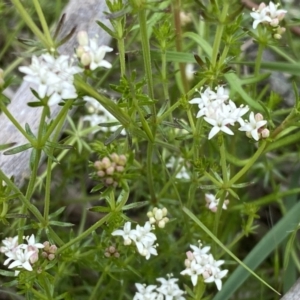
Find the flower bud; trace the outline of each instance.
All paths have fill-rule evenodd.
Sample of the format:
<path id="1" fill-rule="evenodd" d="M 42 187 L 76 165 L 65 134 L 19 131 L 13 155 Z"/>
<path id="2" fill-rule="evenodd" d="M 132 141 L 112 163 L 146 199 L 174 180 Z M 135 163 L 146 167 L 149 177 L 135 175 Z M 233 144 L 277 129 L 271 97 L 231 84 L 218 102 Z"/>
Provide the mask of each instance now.
<path id="1" fill-rule="evenodd" d="M 55 255 L 53 254 L 49 254 L 48 256 L 48 260 L 51 261 L 55 259 Z"/>
<path id="2" fill-rule="evenodd" d="M 108 252 L 105 252 L 104 255 L 106 257 L 110 257 L 112 255 Z"/>
<path id="3" fill-rule="evenodd" d="M 80 61 L 82 64 L 82 65 L 86 67 L 89 66 L 92 60 L 91 56 L 88 52 L 84 52 L 80 57 Z"/>
<path id="4" fill-rule="evenodd" d="M 124 167 L 122 166 L 117 166 L 116 168 L 116 172 L 117 170 L 120 174 L 121 173 L 124 171 Z"/>
<path id="5" fill-rule="evenodd" d="M 116 153 L 112 153 L 110 156 L 111 160 L 115 162 L 116 163 L 118 163 L 119 157 Z"/>
<path id="6" fill-rule="evenodd" d="M 56 253 L 57 250 L 57 246 L 55 245 L 51 245 L 49 249 L 49 253 L 53 253 L 52 254 Z"/>
<path id="7" fill-rule="evenodd" d="M 108 157 L 104 157 L 102 160 L 102 164 L 103 168 L 107 169 L 108 168 L 111 166 L 111 162 Z"/>
<path id="8" fill-rule="evenodd" d="M 266 128 L 262 130 L 261 133 L 262 138 L 268 138 L 270 135 L 270 131 Z"/>
<path id="9" fill-rule="evenodd" d="M 118 164 L 124 166 L 126 163 L 127 159 L 125 155 L 120 155 L 119 157 Z"/>
<path id="10" fill-rule="evenodd" d="M 105 176 L 105 172 L 101 170 L 97 172 L 97 175 L 100 177 L 104 177 Z"/>
<path id="11" fill-rule="evenodd" d="M 45 251 L 49 251 L 50 243 L 47 241 L 43 243 L 44 247 L 43 250 Z"/>
<path id="12" fill-rule="evenodd" d="M 106 185 L 112 185 L 114 182 L 113 178 L 107 178 L 105 181 Z"/>
<path id="13" fill-rule="evenodd" d="M 263 115 L 261 113 L 257 113 L 255 116 L 255 119 L 258 123 L 258 121 L 262 121 L 263 119 Z"/>
<path id="14" fill-rule="evenodd" d="M 117 252 L 115 252 L 114 255 L 114 257 L 119 258 L 120 256 L 121 255 Z"/>
<path id="15" fill-rule="evenodd" d="M 77 35 L 77 39 L 80 46 L 87 46 L 89 42 L 89 38 L 87 32 L 85 31 L 79 31 Z"/>
<path id="16" fill-rule="evenodd" d="M 86 52 L 83 46 L 78 46 L 76 50 L 76 54 L 78 58 L 82 58 L 80 57 Z"/>
<path id="17" fill-rule="evenodd" d="M 110 167 L 106 169 L 106 174 L 109 175 L 113 175 L 113 174 L 115 170 L 113 166 L 110 166 Z"/>
<path id="18" fill-rule="evenodd" d="M 100 170 L 102 169 L 102 162 L 100 161 L 95 161 L 94 163 L 94 167 Z"/>
<path id="19" fill-rule="evenodd" d="M 110 246 L 108 249 L 108 251 L 112 254 L 116 252 L 116 248 L 114 246 Z"/>
<path id="20" fill-rule="evenodd" d="M 160 220 L 163 218 L 163 213 L 161 209 L 157 209 L 155 213 L 155 219 L 159 221 Z"/>

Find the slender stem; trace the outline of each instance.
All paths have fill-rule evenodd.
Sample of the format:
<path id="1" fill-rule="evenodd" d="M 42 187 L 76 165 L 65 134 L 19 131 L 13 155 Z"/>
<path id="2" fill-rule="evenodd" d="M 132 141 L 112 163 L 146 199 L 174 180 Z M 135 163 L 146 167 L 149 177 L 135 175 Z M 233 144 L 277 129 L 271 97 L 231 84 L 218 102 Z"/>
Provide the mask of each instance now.
<path id="1" fill-rule="evenodd" d="M 221 137 L 220 154 L 221 160 L 221 164 L 223 180 L 224 184 L 226 185 L 228 181 L 228 176 L 226 160 L 226 152 L 225 141 L 222 133 Z"/>
<path id="2" fill-rule="evenodd" d="M 218 237 L 218 229 L 221 217 L 223 204 L 225 200 L 226 195 L 226 191 L 222 190 L 224 191 L 221 191 L 221 195 L 219 199 L 219 204 L 218 202 L 217 210 L 215 216 L 213 229 L 213 233 L 215 237 Z M 215 242 L 214 247 L 214 253 L 216 253 L 216 249 L 217 245 Z"/>
<path id="3" fill-rule="evenodd" d="M 46 20 L 42 10 L 40 4 L 38 0 L 33 0 L 33 1 L 35 8 L 36 11 L 39 18 L 39 20 L 43 29 L 43 32 L 50 47 L 53 47 L 54 45 Z"/>
<path id="4" fill-rule="evenodd" d="M 237 181 L 252 167 L 254 163 L 260 156 L 264 150 L 267 144 L 267 141 L 263 140 L 261 144 L 252 158 L 250 158 L 246 165 L 233 177 L 228 181 L 227 186 L 228 187 L 230 187 Z"/>
<path id="5" fill-rule="evenodd" d="M 259 75 L 260 68 L 262 59 L 262 57 L 264 49 L 264 45 L 261 43 L 259 43 L 258 51 L 257 54 L 255 62 L 255 66 L 254 75 L 255 76 Z"/>
<path id="6" fill-rule="evenodd" d="M 211 62 L 213 66 L 216 66 L 217 64 L 217 59 L 220 48 L 221 41 L 224 28 L 224 21 L 226 20 L 227 14 L 229 7 L 229 3 L 225 2 L 223 6 L 223 7 L 217 28 L 216 34 L 214 39 L 214 43 L 212 51 L 212 55 Z"/>
<path id="7" fill-rule="evenodd" d="M 21 3 L 20 0 L 11 0 L 14 5 L 15 8 L 19 13 L 24 21 L 31 30 L 40 40 L 44 46 L 45 48 L 50 49 L 51 47 L 44 35 L 39 29 L 34 22 Z"/>
<path id="8" fill-rule="evenodd" d="M 105 223 L 109 221 L 114 215 L 115 214 L 109 213 L 94 224 L 85 231 L 78 236 L 67 243 L 65 244 L 57 250 L 56 254 L 58 254 L 62 252 L 66 249 L 67 249 L 74 244 L 80 241 L 91 234 L 92 232 L 101 226 Z"/>
<path id="9" fill-rule="evenodd" d="M 154 146 L 152 142 L 148 142 L 147 151 L 147 183 L 148 185 L 151 198 L 151 201 L 153 205 L 156 205 L 157 201 L 156 195 L 155 192 L 153 176 L 153 172 L 152 168 L 153 164 L 152 162 L 153 148 Z"/>

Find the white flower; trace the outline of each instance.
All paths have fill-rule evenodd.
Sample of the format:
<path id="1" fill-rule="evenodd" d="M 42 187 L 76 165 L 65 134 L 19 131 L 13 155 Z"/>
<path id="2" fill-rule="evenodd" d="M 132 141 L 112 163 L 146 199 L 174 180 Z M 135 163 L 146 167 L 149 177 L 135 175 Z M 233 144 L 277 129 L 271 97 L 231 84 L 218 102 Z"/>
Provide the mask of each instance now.
<path id="1" fill-rule="evenodd" d="M 18 246 L 18 236 L 14 236 L 16 237 L 11 238 L 13 237 L 6 238 L 3 240 L 2 241 L 3 245 L 5 245 L 0 248 L 0 252 L 5 254 L 9 252 L 12 252 L 16 250 Z"/>
<path id="2" fill-rule="evenodd" d="M 161 286 L 157 288 L 157 291 L 161 293 L 161 294 L 165 296 L 165 300 L 184 300 L 185 298 L 181 296 L 185 293 L 185 292 L 181 290 L 176 282 L 179 280 L 175 278 L 167 278 L 169 279 L 161 278 L 160 278 L 155 279 L 161 283 Z"/>
<path id="3" fill-rule="evenodd" d="M 249 116 L 249 122 L 247 122 L 242 126 L 238 129 L 241 131 L 245 131 L 250 135 L 257 141 L 259 140 L 260 136 L 259 130 L 265 125 L 267 124 L 267 122 L 266 120 L 262 120 L 262 118 L 260 114 L 256 114 L 255 117 L 253 112 L 251 112 Z"/>
<path id="4" fill-rule="evenodd" d="M 207 207 L 213 212 L 216 212 L 218 207 L 218 204 L 220 199 L 218 199 L 212 194 L 205 194 L 206 206 Z M 224 200 L 222 207 L 222 209 L 226 210 L 227 208 L 228 203 L 229 205 L 229 200 Z"/>
<path id="5" fill-rule="evenodd" d="M 135 295 L 133 299 L 134 300 L 156 300 L 157 292 L 153 291 L 155 290 L 157 286 L 155 285 L 151 285 L 147 286 L 143 284 L 137 283 L 135 285 L 138 291 Z"/>
<path id="6" fill-rule="evenodd" d="M 213 274 L 211 276 L 204 280 L 204 282 L 208 283 L 211 282 L 215 282 L 216 285 L 218 290 L 221 290 L 222 286 L 222 282 L 221 279 L 227 275 L 228 271 L 229 270 L 222 270 L 222 271 L 218 268 L 216 269 L 214 269 Z"/>
<path id="7" fill-rule="evenodd" d="M 112 233 L 113 236 L 122 236 L 124 240 L 124 245 L 130 245 L 132 242 L 132 238 L 133 240 L 134 236 L 131 229 L 131 222 L 126 222 L 124 225 L 124 229 L 122 230 L 116 230 L 113 232 Z"/>
<path id="8" fill-rule="evenodd" d="M 190 175 L 187 170 L 186 166 L 184 164 L 183 165 L 184 161 L 182 157 L 179 157 L 177 160 L 176 158 L 172 156 L 169 160 L 169 161 L 166 165 L 167 168 L 171 168 L 176 170 L 176 175 L 174 176 L 178 179 L 190 179 Z"/>
<path id="9" fill-rule="evenodd" d="M 203 270 L 202 266 L 199 265 L 196 261 L 197 260 L 193 260 L 191 263 L 189 268 L 187 268 L 180 273 L 180 274 L 185 275 L 187 275 L 191 277 L 191 279 L 193 286 L 196 286 L 198 280 L 198 276 L 202 274 Z"/>
<path id="10" fill-rule="evenodd" d="M 40 98 L 44 98 L 46 96 L 50 97 L 48 104 L 50 106 L 59 103 L 63 99 L 72 99 L 77 98 L 77 94 L 75 88 L 73 84 L 73 76 L 78 73 L 82 71 L 79 67 L 73 66 L 70 62 L 69 57 L 65 55 L 62 55 L 56 58 L 48 54 L 44 54 L 39 57 L 33 56 L 32 59 L 32 64 L 28 67 L 19 67 L 19 70 L 27 75 L 23 79 L 36 85 L 37 92 Z"/>
<path id="11" fill-rule="evenodd" d="M 222 104 L 222 106 L 218 109 L 214 111 L 214 114 L 211 114 L 210 117 L 204 117 L 204 120 L 213 126 L 209 134 L 208 139 L 210 139 L 216 135 L 219 131 L 222 131 L 227 134 L 232 135 L 234 134 L 231 129 L 229 129 L 228 125 L 233 123 L 235 120 L 231 118 L 225 114 L 225 108 L 227 107 Z"/>
<path id="12" fill-rule="evenodd" d="M 259 24 L 265 22 L 271 22 L 272 20 L 268 14 L 268 10 L 269 9 L 265 8 L 260 11 L 257 11 L 250 13 L 251 16 L 254 20 L 253 25 L 253 29 L 256 29 Z"/>
<path id="13" fill-rule="evenodd" d="M 10 252 L 8 256 L 8 259 L 5 260 L 4 265 L 5 265 L 9 264 L 8 268 L 10 269 L 15 267 L 22 268 L 27 269 L 25 270 L 31 271 L 33 270 L 31 265 L 30 262 L 30 257 L 36 252 L 34 251 L 28 251 L 27 247 L 26 249 L 19 248 L 14 252 Z M 12 263 L 11 262 L 10 264 L 11 260 L 15 260 Z"/>

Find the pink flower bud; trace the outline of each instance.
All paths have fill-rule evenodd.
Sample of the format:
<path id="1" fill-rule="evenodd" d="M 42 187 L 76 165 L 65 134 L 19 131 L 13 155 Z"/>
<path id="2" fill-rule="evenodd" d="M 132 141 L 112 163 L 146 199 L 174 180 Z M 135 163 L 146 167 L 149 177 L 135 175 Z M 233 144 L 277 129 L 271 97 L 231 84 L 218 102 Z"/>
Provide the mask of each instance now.
<path id="1" fill-rule="evenodd" d="M 119 157 L 116 153 L 112 153 L 110 156 L 110 157 L 112 160 L 113 161 L 116 163 L 118 163 Z"/>
<path id="2" fill-rule="evenodd" d="M 257 113 L 255 116 L 255 119 L 258 123 L 258 121 L 262 121 L 263 119 L 263 115 L 261 113 Z"/>
<path id="3" fill-rule="evenodd" d="M 109 158 L 108 157 L 104 157 L 102 160 L 102 164 L 103 168 L 107 169 L 108 168 L 111 166 L 111 162 Z"/>
<path id="4" fill-rule="evenodd" d="M 106 185 L 112 185 L 114 182 L 113 178 L 107 178 L 105 181 Z"/>
<path id="5" fill-rule="evenodd" d="M 95 161 L 94 163 L 94 167 L 100 170 L 102 169 L 102 162 L 100 161 Z"/>
<path id="6" fill-rule="evenodd" d="M 117 172 L 122 173 L 124 171 L 124 167 L 122 166 L 117 166 L 116 169 Z"/>
<path id="7" fill-rule="evenodd" d="M 105 172 L 101 170 L 97 172 L 97 175 L 102 178 L 103 177 L 105 176 Z"/>
<path id="8" fill-rule="evenodd" d="M 55 259 L 55 255 L 53 254 L 49 254 L 48 256 L 48 260 L 51 261 Z"/>
<path id="9" fill-rule="evenodd" d="M 113 166 L 110 166 L 110 167 L 106 169 L 106 174 L 109 175 L 113 175 L 113 174 L 115 170 Z"/>
<path id="10" fill-rule="evenodd" d="M 44 247 L 43 249 L 44 251 L 48 251 L 50 246 L 50 243 L 47 241 L 43 243 Z"/>
<path id="11" fill-rule="evenodd" d="M 49 253 L 53 253 L 52 254 L 56 253 L 57 250 L 57 246 L 55 245 L 51 245 L 49 249 Z"/>
<path id="12" fill-rule="evenodd" d="M 189 251 L 187 251 L 186 254 L 188 260 L 192 261 L 194 258 L 193 252 Z"/>
<path id="13" fill-rule="evenodd" d="M 266 128 L 262 130 L 261 133 L 262 138 L 268 138 L 270 135 L 270 131 Z"/>

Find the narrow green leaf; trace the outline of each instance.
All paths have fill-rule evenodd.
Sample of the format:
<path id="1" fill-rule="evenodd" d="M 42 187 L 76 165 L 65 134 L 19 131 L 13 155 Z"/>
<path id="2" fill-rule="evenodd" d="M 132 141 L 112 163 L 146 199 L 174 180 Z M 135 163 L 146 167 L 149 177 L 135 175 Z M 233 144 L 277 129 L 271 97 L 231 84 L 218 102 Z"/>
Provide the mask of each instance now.
<path id="1" fill-rule="evenodd" d="M 32 146 L 29 142 L 28 144 L 23 144 L 25 145 L 18 146 L 12 149 L 8 150 L 3 153 L 5 155 L 11 155 L 25 151 L 33 147 Z"/>
<path id="2" fill-rule="evenodd" d="M 122 209 L 123 211 L 131 209 L 138 208 L 145 206 L 149 204 L 149 201 L 143 201 L 141 202 L 132 203 L 124 206 L 123 207 Z"/>
<path id="3" fill-rule="evenodd" d="M 105 212 L 110 212 L 111 210 L 111 208 L 102 206 L 96 206 L 88 209 L 89 211 L 107 213 Z"/>
<path id="4" fill-rule="evenodd" d="M 48 223 L 54 226 L 65 227 L 69 227 L 74 226 L 74 224 L 65 222 L 55 221 L 51 221 Z"/>
<path id="5" fill-rule="evenodd" d="M 7 143 L 9 144 L 4 144 L 0 145 L 0 151 L 4 150 L 11 147 L 15 145 L 17 143 Z"/>

